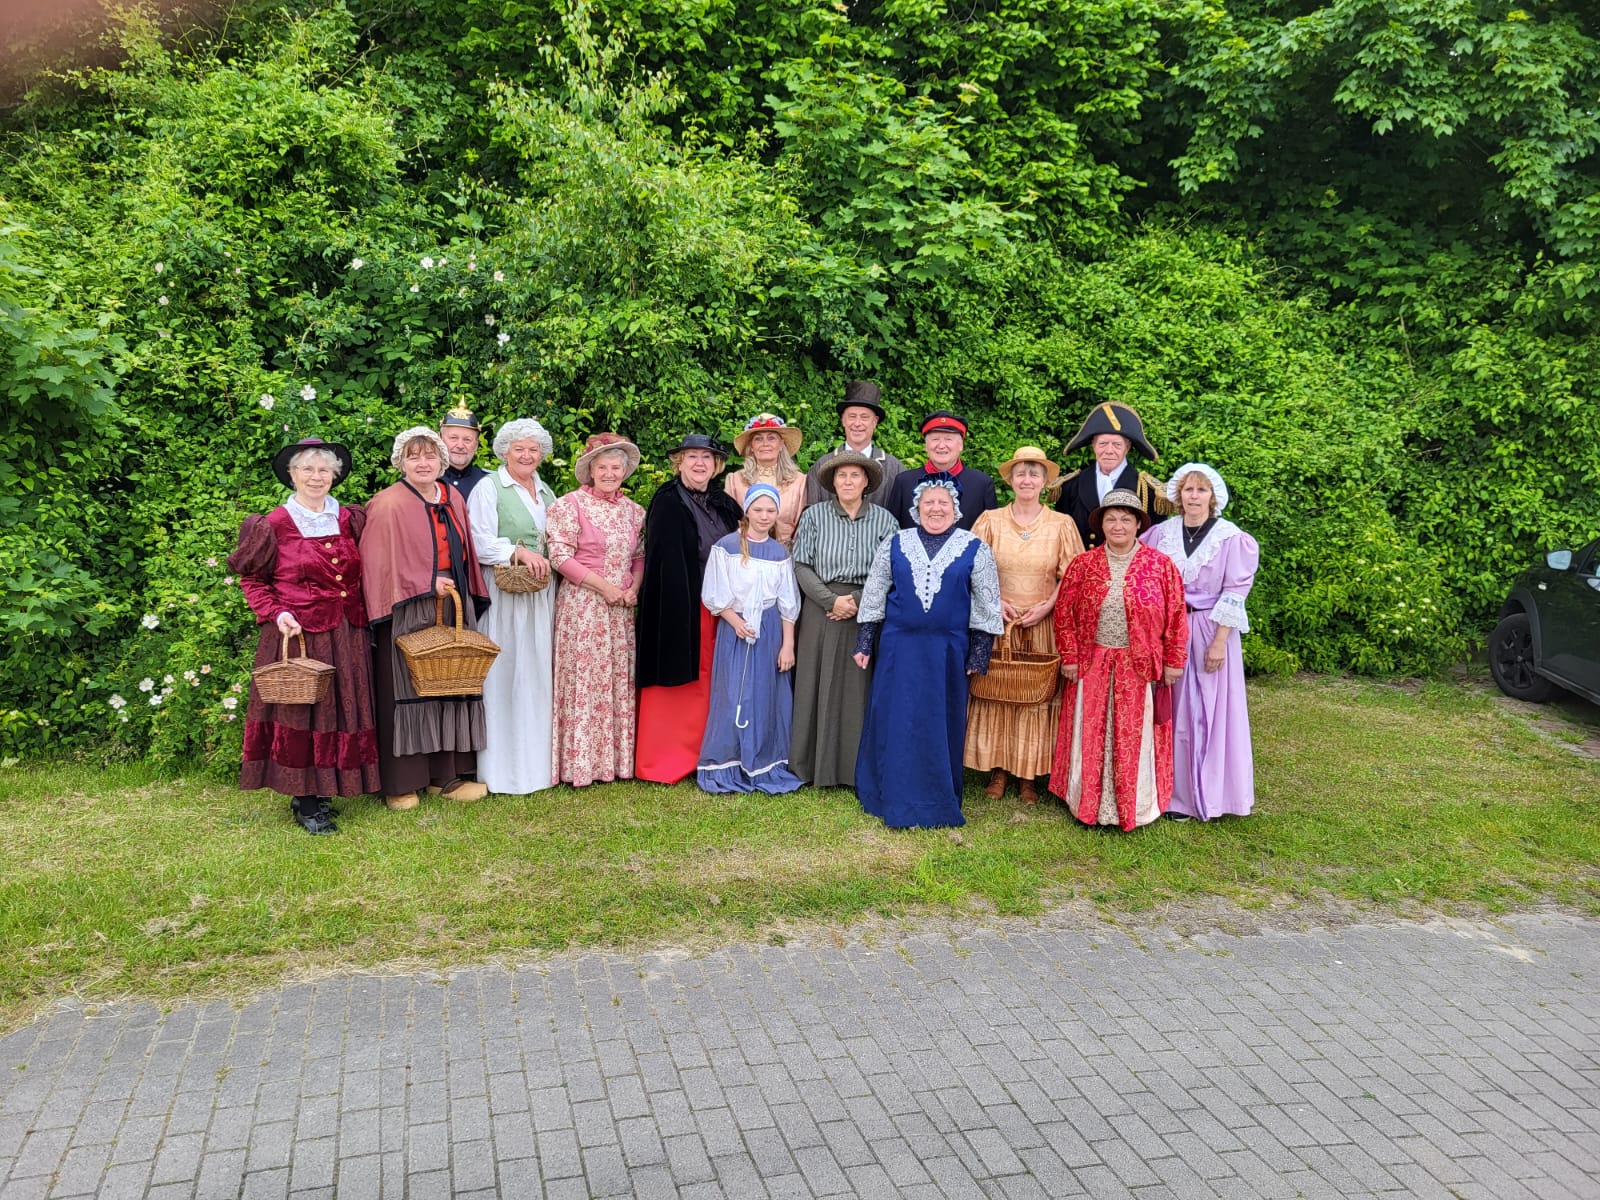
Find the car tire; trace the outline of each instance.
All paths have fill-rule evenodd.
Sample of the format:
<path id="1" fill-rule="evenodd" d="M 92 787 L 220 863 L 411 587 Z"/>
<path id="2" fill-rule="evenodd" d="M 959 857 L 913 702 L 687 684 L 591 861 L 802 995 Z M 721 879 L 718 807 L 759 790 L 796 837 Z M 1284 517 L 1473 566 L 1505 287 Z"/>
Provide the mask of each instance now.
<path id="1" fill-rule="evenodd" d="M 1515 699 L 1541 704 L 1550 699 L 1557 689 L 1555 685 L 1535 671 L 1531 620 L 1525 612 L 1516 612 L 1505 617 L 1496 626 L 1489 642 L 1489 660 L 1492 676 L 1502 692 Z"/>

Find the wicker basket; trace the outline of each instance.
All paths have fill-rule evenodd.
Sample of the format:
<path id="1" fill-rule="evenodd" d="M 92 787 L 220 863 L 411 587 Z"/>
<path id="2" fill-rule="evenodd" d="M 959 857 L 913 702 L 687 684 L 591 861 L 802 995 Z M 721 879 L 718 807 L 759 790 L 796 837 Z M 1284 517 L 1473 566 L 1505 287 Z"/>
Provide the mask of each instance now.
<path id="1" fill-rule="evenodd" d="M 436 596 L 436 624 L 395 638 L 411 676 L 414 690 L 422 698 L 481 696 L 484 679 L 501 649 L 493 640 L 477 631 L 463 628 L 461 599 L 451 588 L 455 617 L 454 627 L 444 624 L 443 595 Z"/>
<path id="2" fill-rule="evenodd" d="M 540 592 L 545 589 L 549 581 L 549 574 L 536 578 L 530 568 L 518 564 L 496 565 L 493 569 L 494 578 L 497 589 L 502 592 L 514 594 L 528 594 Z"/>
<path id="3" fill-rule="evenodd" d="M 1014 650 L 1011 637 L 1012 625 L 1000 639 L 986 675 L 973 675 L 970 680 L 970 695 L 984 700 L 1020 705 L 1033 705 L 1048 702 L 1056 694 L 1061 660 L 1058 655 Z"/>
<path id="4" fill-rule="evenodd" d="M 279 705 L 309 705 L 321 702 L 329 693 L 336 667 L 307 656 L 303 632 L 298 634 L 300 657 L 289 658 L 289 633 L 283 633 L 280 661 L 256 668 L 252 672 L 252 679 L 261 700 L 265 703 Z"/>

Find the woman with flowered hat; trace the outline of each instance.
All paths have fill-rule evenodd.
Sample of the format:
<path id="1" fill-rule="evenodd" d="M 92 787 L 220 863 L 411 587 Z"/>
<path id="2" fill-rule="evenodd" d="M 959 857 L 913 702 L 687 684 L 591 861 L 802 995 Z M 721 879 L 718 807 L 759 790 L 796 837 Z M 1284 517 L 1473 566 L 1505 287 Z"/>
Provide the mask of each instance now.
<path id="1" fill-rule="evenodd" d="M 1017 653 L 1055 655 L 1053 616 L 1060 580 L 1071 562 L 1084 548 L 1071 518 L 1048 508 L 1043 502 L 1060 478 L 1060 468 L 1037 446 L 1021 446 L 998 470 L 1015 495 L 1010 504 L 981 514 L 972 532 L 992 549 L 997 565 L 1006 638 Z M 1060 714 L 1059 690 L 1047 703 L 1022 705 L 973 696 L 969 705 L 964 757 L 966 767 L 990 773 L 984 793 L 991 799 L 1002 798 L 1010 776 L 1016 778 L 1022 803 L 1035 804 L 1039 798 L 1038 778 L 1050 774 Z"/>
<path id="2" fill-rule="evenodd" d="M 280 450 L 271 463 L 274 474 L 293 494 L 266 515 L 247 517 L 240 530 L 238 547 L 226 563 L 236 575 L 260 627 L 255 663 L 258 668 L 280 660 L 284 635 L 303 635 L 307 655 L 336 667 L 331 689 L 325 698 L 313 705 L 274 705 L 265 703 L 252 683 L 245 719 L 240 787 L 246 791 L 266 787 L 290 797 L 293 819 L 312 835 L 336 832 L 331 799 L 375 792 L 380 784 L 372 690 L 370 638 L 362 588 L 362 562 L 358 543 L 367 515 L 360 506 L 342 505 L 329 494 L 334 483 L 351 469 L 351 455 L 344 446 L 309 437 Z"/>
<path id="3" fill-rule="evenodd" d="M 476 549 L 491 601 L 479 628 L 501 647 L 483 683 L 487 743 L 478 756 L 478 777 L 494 794 L 521 795 L 552 787 L 553 638 L 556 586 L 547 554 L 546 525 L 556 494 L 538 474 L 539 465 L 554 451 L 552 438 L 539 421 L 525 417 L 500 424 L 491 446 L 501 465 L 478 482 L 467 498 Z M 497 585 L 493 567 L 523 566 L 546 585 L 534 592 L 503 591 Z"/>
<path id="4" fill-rule="evenodd" d="M 715 480 L 727 461 L 727 448 L 706 433 L 690 432 L 667 453 L 676 477 L 658 488 L 647 507 L 644 528 L 645 558 L 638 610 L 636 680 L 639 688 L 635 778 L 653 782 L 674 784 L 695 773 L 706 728 L 717 621 L 700 601 L 706 562 L 718 541 L 737 528 L 743 512 Z"/>
<path id="5" fill-rule="evenodd" d="M 787 425 L 782 418 L 770 413 L 760 413 L 750 419 L 734 440 L 734 452 L 745 459 L 739 471 L 728 473 L 725 479 L 725 491 L 742 507 L 746 491 L 757 482 L 764 482 L 773 486 L 780 494 L 780 509 L 776 530 L 777 539 L 786 547 L 791 546 L 798 523 L 806 502 L 806 477 L 794 460 L 804 438 L 799 429 Z"/>
<path id="6" fill-rule="evenodd" d="M 718 620 L 712 675 L 711 702 L 697 770 L 697 785 L 711 793 L 756 792 L 781 795 L 803 786 L 788 764 L 793 706 L 792 670 L 795 663 L 795 626 L 800 597 L 788 552 L 772 535 L 779 514 L 779 492 L 770 483 L 756 483 L 746 490 L 740 528 L 717 542 L 707 560 L 702 587 L 702 603 Z"/>
<path id="7" fill-rule="evenodd" d="M 1055 613 L 1056 638 L 1066 685 L 1050 786 L 1082 823 L 1130 830 L 1156 820 L 1169 805 L 1173 783 L 1171 685 L 1181 676 L 1187 657 L 1188 635 L 1182 579 L 1171 558 L 1137 540 L 1150 521 L 1138 492 L 1114 488 L 1089 515 L 1088 522 L 1100 544 L 1073 560 L 1062 580 Z"/>
<path id="8" fill-rule="evenodd" d="M 963 746 L 969 688 L 968 675 L 987 672 L 994 637 L 1003 632 L 999 587 L 993 556 L 984 542 L 958 527 L 962 499 L 953 479 L 947 476 L 923 479 L 909 498 L 917 524 L 886 539 L 876 554 L 861 596 L 856 663 L 874 671 L 856 767 L 856 788 L 862 808 L 892 827 L 962 826 Z"/>
<path id="9" fill-rule="evenodd" d="M 563 579 L 556 600 L 553 765 L 557 780 L 578 786 L 633 777 L 636 717 L 634 612 L 644 571 L 640 538 L 645 510 L 621 493 L 621 484 L 639 467 L 640 450 L 628 439 L 610 432 L 591 435 L 573 468 L 580 487 L 557 500 L 550 508 L 546 525 L 550 563 Z"/>
<path id="10" fill-rule="evenodd" d="M 401 636 L 435 625 L 441 600 L 446 621 L 459 605 L 464 627 L 474 629 L 488 604 L 488 594 L 476 554 L 466 502 L 458 490 L 442 478 L 449 461 L 447 447 L 437 431 L 419 426 L 402 431 L 394 440 L 390 462 L 403 477 L 367 502 L 367 523 L 361 537 L 366 605 L 374 636 L 374 673 L 380 773 L 387 806 L 396 811 L 416 808 L 423 790 L 465 803 L 484 798 L 488 789 L 476 779 L 476 753 L 485 746 L 486 730 L 481 696 L 420 699 L 397 642 Z"/>
<path id="11" fill-rule="evenodd" d="M 1187 666 L 1175 689 L 1173 712 L 1174 782 L 1169 815 L 1207 820 L 1220 815 L 1248 815 L 1254 805 L 1253 756 L 1246 698 L 1241 635 L 1250 629 L 1245 605 L 1260 561 L 1257 540 L 1220 515 L 1229 503 L 1229 489 L 1218 472 L 1206 463 L 1187 463 L 1174 472 L 1167 486 L 1167 497 L 1181 512 L 1142 534 L 1142 541 L 1170 557 L 1182 576 L 1191 650 Z"/>

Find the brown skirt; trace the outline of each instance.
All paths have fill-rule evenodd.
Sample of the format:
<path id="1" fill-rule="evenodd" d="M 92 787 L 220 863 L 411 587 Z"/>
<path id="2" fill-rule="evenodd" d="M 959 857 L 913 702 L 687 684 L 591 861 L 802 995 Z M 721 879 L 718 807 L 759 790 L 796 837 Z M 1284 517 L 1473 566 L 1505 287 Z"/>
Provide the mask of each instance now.
<path id="1" fill-rule="evenodd" d="M 796 636 L 795 694 L 789 766 L 796 776 L 817 787 L 854 787 L 857 756 L 866 709 L 871 672 L 858 667 L 853 658 L 859 627 L 856 620 L 830 621 L 825 608 L 803 595 Z M 826 585 L 842 595 L 847 589 L 859 599 L 861 587 L 832 583 Z"/>
<path id="2" fill-rule="evenodd" d="M 408 669 L 393 639 L 435 623 L 435 602 L 430 596 L 397 604 L 390 619 L 373 625 L 374 659 L 373 679 L 378 738 L 378 764 L 384 795 L 401 795 L 475 775 L 477 751 L 486 745 L 486 729 L 481 698 L 453 699 L 423 699 L 416 695 Z M 469 603 L 463 624 L 471 629 L 477 624 Z"/>
<path id="3" fill-rule="evenodd" d="M 1001 768 L 1016 776 L 1030 779 L 1050 774 L 1060 719 L 1062 682 L 1058 679 L 1053 697 L 1046 703 L 1023 706 L 970 697 L 963 759 L 965 767 L 987 771 Z M 1048 618 L 1029 628 L 1013 627 L 1012 636 L 1018 649 L 1044 654 L 1055 653 L 1053 621 Z"/>

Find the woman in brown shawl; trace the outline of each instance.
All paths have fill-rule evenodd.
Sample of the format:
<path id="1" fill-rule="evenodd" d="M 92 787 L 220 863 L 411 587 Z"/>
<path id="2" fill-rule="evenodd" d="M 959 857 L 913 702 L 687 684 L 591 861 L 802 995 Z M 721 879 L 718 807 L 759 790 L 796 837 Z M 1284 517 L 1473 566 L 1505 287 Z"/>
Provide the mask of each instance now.
<path id="1" fill-rule="evenodd" d="M 467 506 L 459 491 L 439 478 L 449 459 L 441 436 L 426 427 L 412 427 L 395 437 L 391 461 L 403 479 L 375 495 L 366 507 L 367 523 L 361 538 L 366 605 L 374 637 L 374 685 L 381 783 L 389 809 L 416 808 L 423 788 L 463 802 L 481 799 L 488 790 L 475 780 L 476 752 L 485 746 L 485 725 L 481 697 L 419 699 L 394 639 L 436 623 L 436 597 L 447 597 L 445 615 L 453 620 L 451 604 L 463 602 L 463 625 L 472 629 L 489 601 L 472 541 Z"/>

